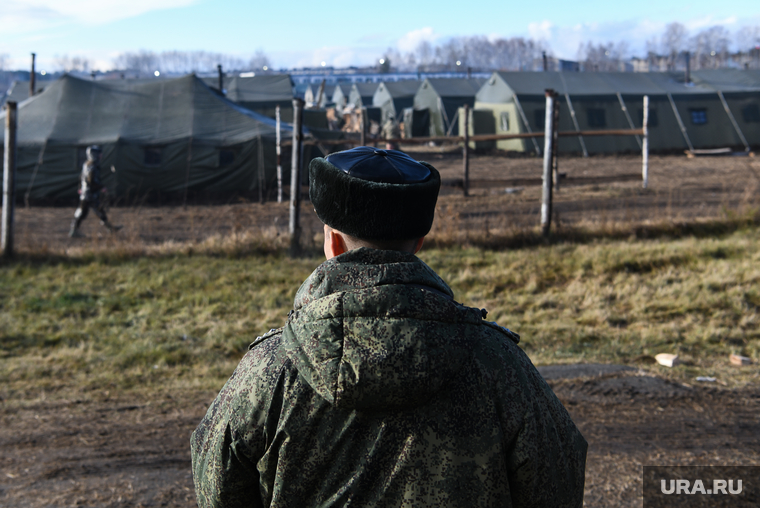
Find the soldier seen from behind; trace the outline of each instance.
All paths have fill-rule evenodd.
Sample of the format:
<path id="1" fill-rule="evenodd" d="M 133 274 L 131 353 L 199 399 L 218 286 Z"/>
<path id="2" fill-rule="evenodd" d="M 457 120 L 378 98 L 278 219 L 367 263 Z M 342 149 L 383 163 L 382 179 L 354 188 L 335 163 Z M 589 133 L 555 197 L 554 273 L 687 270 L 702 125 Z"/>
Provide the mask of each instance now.
<path id="1" fill-rule="evenodd" d="M 102 224 L 111 232 L 118 231 L 123 226 L 117 225 L 113 225 L 108 221 L 100 194 L 107 192 L 101 181 L 100 170 L 100 160 L 102 153 L 101 148 L 97 145 L 92 145 L 87 148 L 86 152 L 87 160 L 83 165 L 80 177 L 81 185 L 79 190 L 80 196 L 80 203 L 74 215 L 69 234 L 70 237 L 82 237 L 79 227 L 91 208 L 100 219 Z"/>
<path id="2" fill-rule="evenodd" d="M 485 319 L 487 311 L 456 302 L 452 289 L 416 255 L 432 225 L 441 179 L 437 169 L 397 151 L 359 147 L 312 160 L 309 168 L 311 201 L 324 226 L 326 259 L 301 285 L 284 326 L 257 337 L 191 437 L 192 465 L 198 506 L 206 507 L 518 507 L 575 508 L 582 507 L 587 444 L 559 400 L 520 347 L 518 334 Z"/>

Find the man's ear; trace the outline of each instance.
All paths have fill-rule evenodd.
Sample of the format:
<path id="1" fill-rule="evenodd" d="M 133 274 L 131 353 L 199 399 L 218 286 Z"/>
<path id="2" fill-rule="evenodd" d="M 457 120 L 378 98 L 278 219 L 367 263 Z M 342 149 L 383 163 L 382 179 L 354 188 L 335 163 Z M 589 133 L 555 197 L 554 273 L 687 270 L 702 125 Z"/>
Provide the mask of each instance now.
<path id="1" fill-rule="evenodd" d="M 325 225 L 324 230 L 325 237 L 324 250 L 325 255 L 328 260 L 332 258 L 348 251 L 345 241 L 341 234 L 337 231 Z"/>
<path id="2" fill-rule="evenodd" d="M 425 238 L 424 236 L 418 239 L 413 252 L 415 255 L 420 250 L 423 244 Z"/>

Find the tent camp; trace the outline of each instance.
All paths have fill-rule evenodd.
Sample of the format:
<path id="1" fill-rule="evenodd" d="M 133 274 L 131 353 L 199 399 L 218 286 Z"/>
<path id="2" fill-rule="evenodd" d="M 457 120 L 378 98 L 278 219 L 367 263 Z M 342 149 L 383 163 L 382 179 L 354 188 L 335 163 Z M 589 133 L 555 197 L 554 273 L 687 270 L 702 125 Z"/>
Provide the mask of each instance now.
<path id="1" fill-rule="evenodd" d="M 216 193 L 252 192 L 272 187 L 275 176 L 275 121 L 240 107 L 213 92 L 199 79 L 192 75 L 170 80 L 129 80 L 97 81 L 83 80 L 66 75 L 45 87 L 44 92 L 18 105 L 18 150 L 17 197 L 70 199 L 77 196 L 78 178 L 88 145 L 98 144 L 103 147 L 103 179 L 111 194 L 122 196 L 144 195 L 148 192 L 171 193 L 193 192 Z M 283 124 L 283 136 L 289 135 L 291 126 Z"/>
<path id="2" fill-rule="evenodd" d="M 424 134 L 431 136 L 443 136 L 447 134 L 451 124 L 456 122 L 457 110 L 466 104 L 473 108 L 475 100 L 475 96 L 486 80 L 478 78 L 427 78 L 418 89 L 414 97 L 414 110 L 421 110 L 427 109 L 429 113 L 429 133 Z"/>
<path id="3" fill-rule="evenodd" d="M 418 80 L 403 80 L 394 82 L 381 82 L 375 91 L 372 102 L 373 106 L 381 108 L 381 122 L 385 122 L 391 115 L 399 122 L 402 118 L 403 112 L 405 108 L 413 107 L 415 95 L 421 84 Z"/>
<path id="4" fill-rule="evenodd" d="M 480 115 L 480 122 L 490 122 L 490 133 L 536 132 L 544 129 L 545 105 L 545 89 L 553 89 L 559 93 L 560 111 L 559 131 L 573 131 L 641 128 L 643 115 L 643 95 L 650 97 L 649 125 L 650 131 L 649 145 L 652 150 L 700 149 L 730 147 L 740 149 L 760 145 L 760 120 L 754 120 L 753 112 L 760 102 L 760 87 L 752 76 L 756 71 L 738 71 L 745 79 L 727 78 L 726 69 L 715 71 L 694 71 L 689 84 L 682 73 L 627 73 L 495 72 L 476 94 L 475 111 L 491 111 L 491 117 Z M 632 136 L 620 137 L 561 137 L 559 151 L 596 153 L 634 151 L 640 149 L 640 139 Z M 499 149 L 523 151 L 540 151 L 540 143 L 529 140 L 504 140 L 496 143 Z M 480 132 L 489 131 L 481 125 Z"/>

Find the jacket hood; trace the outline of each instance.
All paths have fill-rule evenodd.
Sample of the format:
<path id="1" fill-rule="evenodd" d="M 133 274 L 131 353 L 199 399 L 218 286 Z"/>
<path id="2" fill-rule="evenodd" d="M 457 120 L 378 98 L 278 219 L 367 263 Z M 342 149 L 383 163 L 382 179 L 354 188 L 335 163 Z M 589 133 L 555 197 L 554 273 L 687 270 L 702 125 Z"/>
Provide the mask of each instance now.
<path id="1" fill-rule="evenodd" d="M 361 248 L 347 252 L 320 265 L 303 284 L 296 295 L 294 309 L 283 331 L 283 344 L 300 374 L 318 394 L 336 407 L 351 409 L 383 409 L 421 404 L 440 391 L 470 357 L 472 338 L 477 335 L 467 331 L 481 322 L 481 311 L 454 302 L 452 291 L 435 272 L 417 257 L 408 253 Z"/>

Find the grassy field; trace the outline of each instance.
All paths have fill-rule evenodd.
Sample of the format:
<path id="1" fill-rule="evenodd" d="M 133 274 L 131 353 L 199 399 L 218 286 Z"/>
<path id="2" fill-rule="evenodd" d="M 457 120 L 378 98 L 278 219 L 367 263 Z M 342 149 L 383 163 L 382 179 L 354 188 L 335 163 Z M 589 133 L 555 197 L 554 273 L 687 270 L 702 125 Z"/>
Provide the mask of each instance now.
<path id="1" fill-rule="evenodd" d="M 281 250 L 240 255 L 200 254 L 187 249 L 144 257 L 103 253 L 71 258 L 20 259 L 0 265 L 0 398 L 26 400 L 52 394 L 86 396 L 87 392 L 116 390 L 136 393 L 184 389 L 218 390 L 257 335 L 283 324 L 298 286 L 323 259 L 318 256 L 290 260 Z M 459 302 L 488 309 L 488 318 L 522 334 L 521 344 L 536 364 L 587 362 L 629 363 L 686 381 L 700 375 L 718 377 L 718 382 L 731 387 L 760 382 L 760 248 L 760 227 L 750 226 L 714 238 L 603 239 L 510 249 L 446 246 L 440 241 L 418 255 L 450 283 Z M 669 370 L 653 363 L 653 355 L 663 352 L 679 353 L 685 364 Z M 752 366 L 735 368 L 727 362 L 730 352 L 752 357 Z"/>

